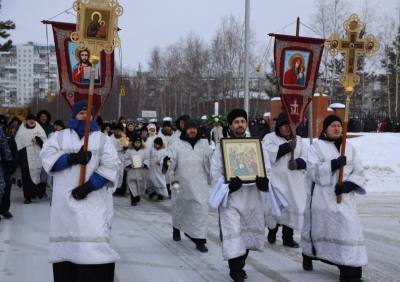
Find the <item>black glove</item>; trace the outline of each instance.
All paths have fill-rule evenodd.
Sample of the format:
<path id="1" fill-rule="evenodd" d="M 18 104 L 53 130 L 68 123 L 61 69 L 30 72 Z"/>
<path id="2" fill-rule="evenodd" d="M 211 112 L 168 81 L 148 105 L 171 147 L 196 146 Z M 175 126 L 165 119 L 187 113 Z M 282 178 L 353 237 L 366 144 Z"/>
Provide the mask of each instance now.
<path id="1" fill-rule="evenodd" d="M 339 184 L 339 183 L 335 185 L 335 193 L 337 196 L 342 194 L 349 193 L 359 188 L 359 186 L 352 182 L 348 181 L 345 181 L 341 184 Z"/>
<path id="2" fill-rule="evenodd" d="M 74 199 L 79 200 L 81 200 L 87 197 L 87 195 L 93 191 L 95 190 L 90 182 L 90 180 L 82 185 L 77 187 L 78 188 L 73 189 L 71 193 Z"/>
<path id="3" fill-rule="evenodd" d="M 277 160 L 287 154 L 291 152 L 292 151 L 291 146 L 289 143 L 290 142 L 287 142 L 283 144 L 279 146 L 279 147 L 276 160 Z"/>
<path id="4" fill-rule="evenodd" d="M 331 160 L 331 168 L 332 172 L 336 171 L 336 170 L 341 168 L 345 166 L 347 162 L 346 157 L 347 156 L 341 156 L 336 159 Z"/>
<path id="5" fill-rule="evenodd" d="M 43 144 L 43 140 L 38 136 L 34 136 L 36 137 L 34 138 L 37 145 L 41 148 L 42 148 Z"/>
<path id="6" fill-rule="evenodd" d="M 297 170 L 298 168 L 298 162 L 297 164 L 296 160 L 289 160 L 288 165 L 288 169 L 291 170 Z"/>
<path id="7" fill-rule="evenodd" d="M 84 165 L 88 164 L 92 156 L 92 154 L 90 151 L 86 151 L 85 153 L 83 146 L 82 146 L 78 153 L 70 153 L 69 156 L 69 163 L 70 161 L 71 165 L 75 165 L 79 164 Z"/>
<path id="8" fill-rule="evenodd" d="M 299 170 L 306 169 L 307 165 L 305 161 L 301 158 L 298 158 L 295 160 L 297 164 L 297 170 Z"/>
<path id="9" fill-rule="evenodd" d="M 256 179 L 256 185 L 259 190 L 263 192 L 268 192 L 269 190 L 268 186 L 269 182 L 268 178 L 266 177 L 261 177 L 257 176 Z"/>
<path id="10" fill-rule="evenodd" d="M 242 185 L 242 180 L 238 177 L 234 177 L 236 178 L 231 178 L 231 181 L 228 186 L 229 190 L 229 193 L 232 193 L 240 189 Z"/>
<path id="11" fill-rule="evenodd" d="M 163 160 L 162 169 L 163 171 L 167 171 L 168 169 L 168 161 L 172 160 L 169 158 L 171 157 L 166 156 Z"/>

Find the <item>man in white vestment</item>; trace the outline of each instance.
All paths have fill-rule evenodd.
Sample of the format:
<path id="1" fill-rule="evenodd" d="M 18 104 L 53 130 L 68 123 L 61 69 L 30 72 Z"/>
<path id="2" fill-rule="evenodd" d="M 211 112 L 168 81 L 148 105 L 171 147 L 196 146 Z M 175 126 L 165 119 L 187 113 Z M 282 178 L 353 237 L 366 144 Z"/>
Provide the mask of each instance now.
<path id="1" fill-rule="evenodd" d="M 228 260 L 228 264 L 230 269 L 230 277 L 235 281 L 240 282 L 247 278 L 247 274 L 244 270 L 245 262 L 250 250 L 262 250 L 264 245 L 265 235 L 265 192 L 268 191 L 268 178 L 264 177 L 257 177 L 255 183 L 243 184 L 241 178 L 237 177 L 230 179 L 228 201 L 226 207 L 222 205 L 219 208 L 220 232 L 222 243 L 222 251 L 224 260 Z M 229 134 L 232 138 L 246 138 L 247 114 L 243 109 L 235 109 L 228 114 Z M 211 166 L 212 182 L 214 186 L 224 178 L 224 169 L 223 158 L 220 144 L 217 145 L 212 158 Z"/>
<path id="2" fill-rule="evenodd" d="M 323 123 L 323 130 L 318 141 L 314 142 L 309 149 L 307 160 L 308 172 L 312 182 L 309 186 L 304 224 L 302 233 L 301 244 L 303 256 L 303 268 L 307 271 L 313 270 L 312 260 L 318 260 L 338 266 L 340 273 L 340 281 L 361 281 L 362 273 L 362 267 L 367 265 L 368 259 L 360 220 L 357 210 L 355 198 L 356 194 L 365 194 L 365 181 L 363 167 L 355 149 L 350 143 L 346 143 L 346 149 L 344 158 L 340 154 L 342 143 L 342 122 L 339 117 L 332 115 L 326 118 Z M 340 168 L 344 169 L 343 183 L 338 185 L 338 176 Z M 337 203 L 336 198 L 340 194 L 342 198 L 341 203 Z"/>
<path id="3" fill-rule="evenodd" d="M 180 232 L 182 232 L 195 243 L 197 250 L 201 252 L 207 252 L 206 241 L 207 233 L 208 203 L 207 203 L 211 188 L 210 169 L 210 162 L 212 151 L 207 140 L 201 138 L 195 122 L 191 120 L 185 120 L 185 126 L 178 140 L 176 139 L 168 151 L 169 158 L 165 158 L 163 162 L 171 162 L 169 169 L 173 171 L 174 181 L 179 183 L 179 188 L 172 189 L 172 210 L 173 240 L 177 241 L 181 240 Z"/>
<path id="4" fill-rule="evenodd" d="M 113 195 L 118 179 L 118 171 L 120 167 L 120 161 L 116 150 L 110 139 L 106 135 L 99 131 L 95 121 L 91 119 L 88 151 L 83 150 L 85 123 L 87 112 L 87 101 L 79 101 L 73 107 L 73 113 L 68 128 L 54 133 L 44 145 L 40 154 L 40 158 L 47 173 L 54 177 L 50 222 L 49 260 L 53 265 L 54 282 L 114 282 L 114 273 L 115 263 L 119 258 L 118 254 L 113 250 L 110 244 L 111 228 L 111 221 L 113 213 Z M 83 185 L 79 184 L 81 165 L 86 165 L 86 177 Z"/>
<path id="5" fill-rule="evenodd" d="M 273 245 L 276 241 L 276 235 L 278 230 L 278 226 L 282 226 L 282 237 L 283 245 L 289 247 L 298 248 L 299 244 L 293 239 L 293 230 L 301 231 L 303 224 L 303 216 L 305 208 L 306 200 L 305 179 L 306 181 L 306 158 L 307 148 L 305 143 L 300 136 L 293 138 L 286 115 L 283 111 L 277 118 L 275 126 L 275 131 L 266 135 L 263 139 L 263 151 L 270 163 L 271 170 L 269 175 L 273 189 L 277 189 L 285 198 L 288 202 L 288 206 L 282 210 L 282 215 L 278 218 L 272 216 L 272 205 L 268 205 L 269 209 L 267 212 L 268 216 L 268 229 L 269 227 L 268 240 Z M 291 155 L 293 151 L 294 156 L 293 161 Z"/>

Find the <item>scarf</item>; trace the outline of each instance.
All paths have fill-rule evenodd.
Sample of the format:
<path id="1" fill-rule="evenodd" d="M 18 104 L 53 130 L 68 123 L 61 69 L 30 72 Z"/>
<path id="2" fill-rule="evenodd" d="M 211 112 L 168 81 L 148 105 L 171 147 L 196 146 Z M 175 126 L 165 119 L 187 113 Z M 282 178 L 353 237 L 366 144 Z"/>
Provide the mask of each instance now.
<path id="1" fill-rule="evenodd" d="M 81 121 L 74 118 L 71 118 L 69 121 L 69 127 L 74 130 L 78 135 L 81 139 L 84 135 L 85 131 L 85 120 L 83 120 Z M 99 131 L 98 126 L 95 120 L 91 120 L 90 123 L 90 132 Z"/>

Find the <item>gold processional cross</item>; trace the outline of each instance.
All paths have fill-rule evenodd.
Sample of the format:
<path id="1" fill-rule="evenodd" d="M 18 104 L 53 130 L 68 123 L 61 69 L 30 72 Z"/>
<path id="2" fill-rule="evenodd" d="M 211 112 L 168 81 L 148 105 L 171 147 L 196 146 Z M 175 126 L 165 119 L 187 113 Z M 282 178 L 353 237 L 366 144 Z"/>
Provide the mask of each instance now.
<path id="1" fill-rule="evenodd" d="M 345 113 L 343 125 L 341 155 L 344 156 L 346 144 L 347 130 L 349 111 L 350 99 L 354 91 L 354 87 L 359 84 L 360 78 L 357 74 L 358 55 L 363 55 L 370 57 L 379 50 L 380 45 L 375 36 L 371 35 L 361 36 L 365 29 L 365 23 L 361 20 L 357 14 L 353 14 L 344 22 L 343 26 L 346 31 L 346 36 L 342 37 L 336 32 L 332 34 L 326 42 L 325 45 L 329 52 L 335 57 L 339 52 L 343 52 L 345 57 L 345 67 L 344 74 L 342 75 L 340 80 L 344 88 L 346 97 L 345 104 Z M 343 168 L 340 168 L 338 183 L 342 185 L 343 179 Z M 341 203 L 341 194 L 337 198 L 337 203 Z"/>

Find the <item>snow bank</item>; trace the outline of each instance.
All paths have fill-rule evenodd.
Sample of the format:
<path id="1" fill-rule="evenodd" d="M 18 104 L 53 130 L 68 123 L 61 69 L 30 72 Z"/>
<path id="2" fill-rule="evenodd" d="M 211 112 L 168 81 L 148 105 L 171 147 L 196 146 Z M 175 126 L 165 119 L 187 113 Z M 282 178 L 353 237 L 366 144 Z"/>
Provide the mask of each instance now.
<path id="1" fill-rule="evenodd" d="M 351 144 L 356 148 L 359 156 L 364 166 L 367 180 L 367 191 L 372 192 L 400 192 L 400 133 L 370 133 L 357 137 L 348 139 Z"/>

